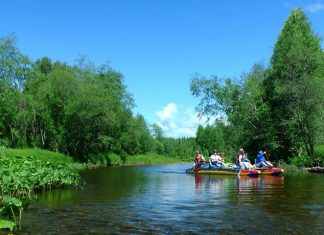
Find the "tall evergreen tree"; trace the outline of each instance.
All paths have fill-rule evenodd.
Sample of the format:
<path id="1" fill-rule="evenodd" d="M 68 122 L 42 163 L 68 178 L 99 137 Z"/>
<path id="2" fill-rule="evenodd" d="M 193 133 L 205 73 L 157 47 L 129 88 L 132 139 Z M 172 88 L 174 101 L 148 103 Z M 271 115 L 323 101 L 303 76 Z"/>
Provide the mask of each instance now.
<path id="1" fill-rule="evenodd" d="M 270 107 L 270 111 L 276 138 L 278 143 L 277 153 L 281 153 L 286 160 L 290 156 L 301 154 L 303 148 L 305 149 L 309 157 L 314 158 L 314 146 L 317 131 L 322 124 L 318 117 L 323 117 L 323 96 L 324 92 L 323 88 L 324 80 L 324 61 L 323 52 L 320 46 L 320 39 L 312 31 L 311 26 L 306 16 L 300 8 L 293 10 L 286 21 L 275 45 L 270 64 L 271 65 L 269 75 L 265 82 L 267 94 L 266 98 Z"/>

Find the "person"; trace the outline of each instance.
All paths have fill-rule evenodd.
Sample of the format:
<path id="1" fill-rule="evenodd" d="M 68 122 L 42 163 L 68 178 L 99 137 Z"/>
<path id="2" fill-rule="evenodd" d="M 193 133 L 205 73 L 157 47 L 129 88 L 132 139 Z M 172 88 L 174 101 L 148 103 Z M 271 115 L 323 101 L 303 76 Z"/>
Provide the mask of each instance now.
<path id="1" fill-rule="evenodd" d="M 270 161 L 267 160 L 269 159 L 266 159 L 267 154 L 266 151 L 264 151 L 260 150 L 256 157 L 255 163 L 257 167 L 270 168 L 274 167 L 273 166 Z"/>
<path id="2" fill-rule="evenodd" d="M 203 155 L 198 152 L 200 151 L 196 151 L 195 160 L 195 164 L 196 166 L 200 166 L 200 165 L 204 164 L 205 160 L 205 159 Z"/>
<path id="3" fill-rule="evenodd" d="M 226 163 L 225 160 L 224 152 L 223 152 L 219 153 L 219 154 L 222 159 L 223 166 L 228 167 L 232 166 L 232 164 L 230 163 Z"/>
<path id="4" fill-rule="evenodd" d="M 239 167 L 243 170 L 250 170 L 254 168 L 254 167 L 251 163 L 247 156 L 242 148 L 241 148 L 238 153 L 238 157 L 237 158 L 239 159 L 237 159 Z"/>
<path id="5" fill-rule="evenodd" d="M 210 166 L 213 166 L 220 167 L 224 165 L 224 160 L 216 150 L 214 150 L 212 155 L 210 156 L 209 161 Z"/>

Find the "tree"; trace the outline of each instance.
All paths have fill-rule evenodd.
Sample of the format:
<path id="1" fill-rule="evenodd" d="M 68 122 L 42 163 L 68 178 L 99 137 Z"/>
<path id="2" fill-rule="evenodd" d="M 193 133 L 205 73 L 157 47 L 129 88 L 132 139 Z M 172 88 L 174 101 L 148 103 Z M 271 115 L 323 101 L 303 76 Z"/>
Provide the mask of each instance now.
<path id="1" fill-rule="evenodd" d="M 279 144 L 276 152 L 283 154 L 286 160 L 290 156 L 300 154 L 304 146 L 308 155 L 312 160 L 314 157 L 314 147 L 318 131 L 323 122 L 319 119 L 323 117 L 324 71 L 324 57 L 323 52 L 320 46 L 320 41 L 319 37 L 313 34 L 310 24 L 306 16 L 300 8 L 292 10 L 277 40 L 271 60 L 269 75 L 265 82 L 267 97 L 276 138 Z"/>
<path id="2" fill-rule="evenodd" d="M 17 89 L 21 90 L 24 82 L 26 81 L 29 71 L 31 63 L 29 58 L 20 52 L 16 45 L 16 39 L 12 36 L 4 38 L 0 38 L 0 81 L 5 81 L 11 85 L 14 85 Z"/>
<path id="3" fill-rule="evenodd" d="M 206 129 L 202 131 L 202 127 L 198 127 L 197 136 L 197 143 L 201 146 L 208 149 L 213 146 L 210 144 L 206 145 L 210 139 L 214 139 L 213 142 L 217 148 L 225 150 L 233 156 L 238 148 L 244 147 L 253 154 L 260 148 L 271 146 L 272 142 L 271 136 L 271 132 L 269 128 L 269 109 L 264 101 L 265 92 L 263 85 L 266 71 L 262 65 L 256 64 L 252 69 L 250 73 L 242 75 L 243 81 L 236 82 L 232 79 L 221 80 L 215 76 L 209 79 L 202 77 L 196 77 L 191 84 L 191 90 L 193 95 L 197 97 L 202 97 L 197 108 L 199 112 L 210 117 L 223 117 L 216 124 L 216 130 L 221 131 L 216 138 L 210 135 L 206 135 Z M 217 143 L 220 139 L 222 142 Z"/>
<path id="4" fill-rule="evenodd" d="M 122 134 L 121 141 L 121 145 L 123 150 L 129 154 L 133 155 L 138 154 L 144 154 L 150 151 L 151 149 L 152 144 L 152 140 L 148 126 L 143 116 L 141 115 L 137 115 L 133 120 L 132 118 L 131 124 L 127 131 Z"/>
<path id="5" fill-rule="evenodd" d="M 24 83 L 28 76 L 30 67 L 30 62 L 29 58 L 21 53 L 16 46 L 16 39 L 12 36 L 0 39 L 0 144 L 11 147 L 20 147 L 26 145 L 26 135 L 29 118 L 27 98 L 22 95 L 21 91 Z"/>

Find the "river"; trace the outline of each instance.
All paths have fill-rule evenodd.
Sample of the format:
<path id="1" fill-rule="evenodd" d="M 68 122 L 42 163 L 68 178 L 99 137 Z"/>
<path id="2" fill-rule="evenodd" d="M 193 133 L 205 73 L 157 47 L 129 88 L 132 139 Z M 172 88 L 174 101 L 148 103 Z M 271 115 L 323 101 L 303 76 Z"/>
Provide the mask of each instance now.
<path id="1" fill-rule="evenodd" d="M 18 234 L 324 234 L 324 175 L 308 175 L 275 177 L 271 176 L 248 177 L 226 176 L 192 175 L 183 173 L 190 166 L 186 164 L 174 164 L 172 165 L 135 166 L 112 167 L 83 171 L 81 175 L 86 182 L 82 190 L 55 190 L 37 195 L 38 199 L 30 205 L 29 209 L 23 214 L 23 221 L 22 231 Z"/>

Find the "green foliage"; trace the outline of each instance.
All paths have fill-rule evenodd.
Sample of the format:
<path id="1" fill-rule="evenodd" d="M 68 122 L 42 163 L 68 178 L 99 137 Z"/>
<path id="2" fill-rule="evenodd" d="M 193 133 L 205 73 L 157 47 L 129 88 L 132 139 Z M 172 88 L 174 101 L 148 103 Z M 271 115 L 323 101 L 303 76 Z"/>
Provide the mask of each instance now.
<path id="1" fill-rule="evenodd" d="M 14 222 L 6 220 L 1 220 L 0 218 L 0 229 L 10 229 L 8 230 L 13 231 L 15 229 L 16 225 Z"/>
<path id="2" fill-rule="evenodd" d="M 284 169 L 285 170 L 284 174 L 288 176 L 294 176 L 303 174 L 306 175 L 310 173 L 303 167 L 300 167 L 296 165 L 288 164 L 282 160 L 281 159 L 278 163 L 280 167 Z"/>
<path id="3" fill-rule="evenodd" d="M 271 66 L 268 78 L 265 83 L 268 95 L 267 100 L 270 107 L 271 115 L 273 126 L 276 131 L 274 134 L 279 143 L 278 147 L 276 151 L 284 154 L 284 156 L 289 156 L 301 154 L 302 149 L 306 150 L 307 154 L 312 160 L 314 157 L 314 147 L 318 132 L 322 123 L 321 119 L 323 112 L 324 74 L 324 55 L 320 45 L 319 37 L 312 32 L 310 24 L 302 10 L 298 8 L 292 11 L 285 24 L 280 34 L 271 59 Z"/>
<path id="4" fill-rule="evenodd" d="M 209 79 L 202 77 L 196 77 L 191 84 L 192 94 L 198 97 L 203 96 L 197 110 L 208 116 L 217 116 L 222 117 L 225 113 L 227 118 L 221 119 L 215 123 L 215 131 L 209 131 L 210 127 L 198 127 L 196 138 L 202 150 L 210 152 L 214 148 L 225 152 L 225 155 L 235 156 L 236 151 L 243 146 L 249 152 L 254 153 L 261 148 L 269 148 L 275 146 L 275 140 L 272 139 L 272 130 L 270 125 L 271 121 L 269 118 L 269 109 L 267 105 L 264 101 L 265 91 L 264 92 L 263 82 L 265 78 L 265 69 L 260 65 L 255 65 L 250 73 L 243 76 L 244 80 L 241 84 L 228 79 L 224 81 L 220 80 L 216 77 Z"/>
<path id="5" fill-rule="evenodd" d="M 196 137 L 196 143 L 198 144 L 199 148 L 204 155 L 210 156 L 213 152 L 213 150 L 216 150 L 220 152 L 224 152 L 225 150 L 224 126 L 223 123 L 219 122 L 214 122 L 216 123 L 212 126 L 208 125 L 204 128 L 203 126 L 199 125 L 197 130 Z"/>
<path id="6" fill-rule="evenodd" d="M 318 166 L 323 166 L 324 164 L 324 145 L 317 145 L 319 146 L 315 146 L 315 158 L 313 164 L 313 165 L 317 166 L 320 165 Z"/>
<path id="7" fill-rule="evenodd" d="M 52 163 L 72 163 L 73 159 L 72 158 L 61 153 L 38 149 L 34 148 L 35 149 L 12 149 L 1 147 L 0 148 L 0 156 L 5 156 L 9 158 L 20 157 L 25 158 L 31 156 L 35 157 L 39 160 L 48 161 Z"/>
<path id="8" fill-rule="evenodd" d="M 196 143 L 195 138 L 177 138 L 179 139 L 171 138 L 166 138 L 164 137 L 159 140 L 154 139 L 159 145 L 161 148 L 161 152 L 156 152 L 159 154 L 157 155 L 162 155 L 172 157 L 181 160 L 188 160 L 192 161 L 194 154 L 198 147 Z"/>
<path id="9" fill-rule="evenodd" d="M 78 186 L 81 181 L 80 177 L 69 165 L 62 163 L 52 163 L 48 161 L 43 161 L 31 156 L 27 157 L 8 157 L 2 156 L 0 159 L 0 193 L 19 197 L 24 196 L 29 196 L 33 190 L 48 188 L 53 188 L 69 186 Z"/>
<path id="10" fill-rule="evenodd" d="M 137 115 L 134 119 L 130 121 L 130 124 L 126 132 L 122 133 L 121 140 L 120 138 L 120 143 L 122 150 L 130 154 L 131 155 L 139 154 L 143 154 L 149 152 L 151 148 L 152 142 L 153 141 L 150 132 L 143 116 L 139 115 Z"/>
<path id="11" fill-rule="evenodd" d="M 133 116 L 132 111 L 134 104 L 132 96 L 127 90 L 123 82 L 123 75 L 105 64 L 97 66 L 87 61 L 85 57 L 79 58 L 78 62 L 74 67 L 58 61 L 54 62 L 48 57 L 39 58 L 33 63 L 17 49 L 14 37 L 9 37 L 0 40 L 0 145 L 11 148 L 23 148 L 22 152 L 11 149 L 5 154 L 17 156 L 25 154 L 56 163 L 55 157 L 48 153 L 39 153 L 35 148 L 44 149 L 68 155 L 79 161 L 107 164 L 119 164 L 126 161 L 126 156 L 151 153 L 183 159 L 191 159 L 197 146 L 194 138 L 164 138 L 162 129 L 156 124 L 149 126 L 142 115 Z M 118 154 L 122 158 L 109 156 L 111 153 Z M 212 137 L 218 141 L 222 138 Z M 63 159 L 57 158 L 58 163 Z M 31 147 L 35 150 L 27 150 Z"/>
<path id="12" fill-rule="evenodd" d="M 317 157 L 322 157 L 320 158 L 324 159 L 324 145 L 319 145 L 315 147 L 315 153 Z"/>
<path id="13" fill-rule="evenodd" d="M 110 153 L 106 152 L 108 153 L 91 154 L 89 158 L 89 162 L 93 164 L 98 164 L 108 166 L 116 165 L 120 165 L 124 163 L 123 162 L 120 156 L 114 153 L 108 152 Z"/>
<path id="14" fill-rule="evenodd" d="M 302 156 L 295 156 L 290 158 L 289 160 L 290 164 L 295 165 L 293 166 L 301 167 L 310 166 L 311 164 L 311 162 L 308 156 L 304 155 L 300 155 Z"/>
<path id="15" fill-rule="evenodd" d="M 275 45 L 269 68 L 256 64 L 249 73 L 241 75 L 242 80 L 213 76 L 209 78 L 197 75 L 193 79 L 190 86 L 191 93 L 201 100 L 196 110 L 202 115 L 217 117 L 218 121 L 212 125 L 198 127 L 196 138 L 164 138 L 162 129 L 156 124 L 149 126 L 142 115 L 133 116 L 134 100 L 124 84 L 123 75 L 104 64 L 97 67 L 83 57 L 73 66 L 45 57 L 32 62 L 16 48 L 16 39 L 11 36 L 0 40 L 0 145 L 12 148 L 38 148 L 63 153 L 83 162 L 99 162 L 105 164 L 119 164 L 126 161 L 128 155 L 143 155 L 150 153 L 173 157 L 181 160 L 192 159 L 195 150 L 200 150 L 207 157 L 213 149 L 225 152 L 225 156 L 234 157 L 238 149 L 242 147 L 250 154 L 254 155 L 260 149 L 265 149 L 272 154 L 272 160 L 287 160 L 293 156 L 307 155 L 313 163 L 316 154 L 314 146 L 323 143 L 324 129 L 323 123 L 324 109 L 324 54 L 321 48 L 319 37 L 313 34 L 310 24 L 301 9 L 294 9 L 287 19 Z M 111 152 L 123 157 L 109 157 Z M 44 158 L 53 158 L 47 153 Z M 30 153 L 32 157 L 37 153 Z"/>
<path id="16" fill-rule="evenodd" d="M 0 228 L 8 228 L 12 230 L 14 228 L 13 224 L 17 225 L 20 230 L 22 213 L 26 208 L 33 192 L 39 190 L 62 187 L 78 187 L 82 181 L 78 173 L 68 165 L 65 163 L 53 163 L 48 161 L 40 160 L 36 157 L 30 156 L 25 157 L 26 153 L 18 156 L 9 151 L 5 151 L 3 147 L 0 150 L 0 216 L 1 224 Z M 14 223 L 10 223 L 10 221 L 2 220 L 3 216 L 14 220 Z"/>
<path id="17" fill-rule="evenodd" d="M 265 149 L 272 154 L 272 159 L 277 161 L 281 159 L 287 161 L 291 156 L 307 155 L 306 159 L 294 158 L 293 162 L 299 165 L 313 163 L 315 154 L 314 149 L 315 143 L 323 143 L 324 85 L 324 54 L 320 46 L 320 38 L 312 33 L 311 27 L 305 14 L 299 8 L 292 11 L 284 25 L 274 49 L 269 68 L 265 68 L 261 65 L 255 65 L 250 73 L 242 75 L 243 81 L 227 78 L 221 79 L 216 76 L 209 78 L 201 76 L 195 76 L 192 81 L 190 87 L 192 95 L 201 99 L 196 111 L 211 117 L 223 117 L 224 128 L 223 133 L 224 142 L 228 152 L 232 154 L 234 150 L 242 147 L 253 156 L 260 149 Z M 205 137 L 205 130 L 199 127 L 197 133 L 197 142 L 204 152 L 209 149 L 211 136 Z"/>
<path id="18" fill-rule="evenodd" d="M 15 46 L 15 39 L 10 38 L 0 39 L 0 144 L 11 148 L 34 147 L 62 152 L 82 161 L 87 161 L 87 157 L 91 154 L 104 153 L 112 150 L 116 152 L 125 151 L 129 154 L 143 153 L 149 151 L 151 138 L 146 124 L 143 118 L 132 117 L 133 100 L 123 83 L 123 76 L 106 65 L 97 67 L 81 58 L 78 65 L 72 67 L 59 61 L 54 63 L 46 56 L 27 66 L 28 61 Z M 136 148 L 132 148 L 128 140 L 133 138 L 133 130 L 136 130 Z M 140 130 L 135 129 L 137 125 L 143 126 Z M 23 73 L 28 67 L 28 73 Z"/>
<path id="19" fill-rule="evenodd" d="M 14 86 L 17 89 L 21 89 L 24 83 L 27 78 L 30 66 L 30 61 L 28 57 L 22 54 L 19 50 L 15 45 L 16 41 L 15 37 L 12 35 L 5 38 L 0 38 L 0 82 L 3 82 L 10 86 Z"/>
<path id="20" fill-rule="evenodd" d="M 125 164 L 129 164 L 133 165 L 140 164 L 150 164 L 169 163 L 174 163 L 179 162 L 179 160 L 173 157 L 169 157 L 153 154 L 145 154 L 147 155 L 142 155 L 128 156 L 126 159 L 126 160 Z"/>

